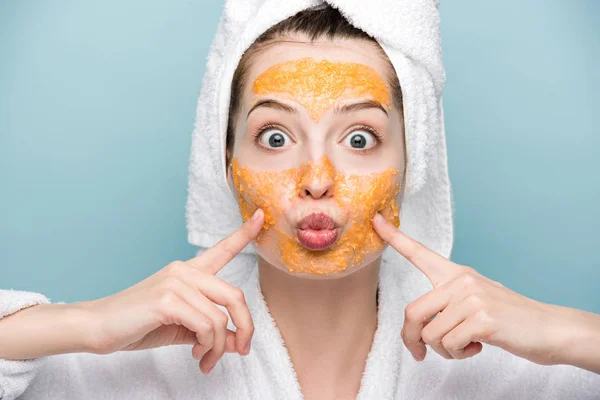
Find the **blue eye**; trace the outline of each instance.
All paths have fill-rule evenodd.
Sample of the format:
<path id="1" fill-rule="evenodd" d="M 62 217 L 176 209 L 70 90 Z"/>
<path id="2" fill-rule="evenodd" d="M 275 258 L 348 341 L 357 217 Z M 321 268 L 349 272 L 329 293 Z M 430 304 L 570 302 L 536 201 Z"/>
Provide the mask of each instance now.
<path id="1" fill-rule="evenodd" d="M 270 129 L 261 134 L 259 140 L 260 144 L 266 147 L 275 148 L 280 148 L 290 144 L 291 139 L 288 136 L 280 130 L 276 129 Z"/>
<path id="2" fill-rule="evenodd" d="M 347 135 L 343 142 L 347 146 L 359 150 L 364 149 L 368 149 L 374 146 L 377 143 L 372 134 L 364 130 L 356 130 L 351 133 Z"/>

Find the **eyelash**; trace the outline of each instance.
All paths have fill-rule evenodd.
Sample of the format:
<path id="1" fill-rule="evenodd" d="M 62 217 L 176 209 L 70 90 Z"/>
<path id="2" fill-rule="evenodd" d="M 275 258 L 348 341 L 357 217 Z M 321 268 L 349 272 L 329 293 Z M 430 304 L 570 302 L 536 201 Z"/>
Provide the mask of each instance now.
<path id="1" fill-rule="evenodd" d="M 252 134 L 254 143 L 261 148 L 261 150 L 273 153 L 277 152 L 281 150 L 269 148 L 259 144 L 259 140 L 262 134 L 267 131 L 271 129 L 274 129 L 283 130 L 281 127 L 271 122 L 269 122 L 265 125 L 264 125 L 257 130 Z"/>
<path id="2" fill-rule="evenodd" d="M 368 131 L 374 138 L 377 144 L 377 145 L 365 150 L 351 150 L 357 153 L 367 154 L 376 149 L 378 145 L 382 143 L 383 139 L 381 134 L 371 127 L 367 125 L 358 125 L 352 129 L 348 135 L 344 136 L 344 139 L 353 132 L 360 130 Z M 270 152 L 276 152 L 280 150 L 273 149 L 263 146 L 258 143 L 260 138 L 263 133 L 271 129 L 277 129 L 282 130 L 282 128 L 272 122 L 268 122 L 253 133 L 252 134 L 254 143 L 259 146 L 265 151 Z"/>
<path id="3" fill-rule="evenodd" d="M 383 142 L 383 138 L 381 134 L 373 128 L 367 125 L 359 125 L 352 128 L 351 131 L 341 140 L 344 140 L 354 132 L 362 130 L 370 133 L 373 137 L 376 143 L 377 144 L 365 150 L 353 149 L 352 148 L 349 150 L 357 154 L 363 155 L 367 155 L 377 150 L 378 150 L 379 145 Z"/>

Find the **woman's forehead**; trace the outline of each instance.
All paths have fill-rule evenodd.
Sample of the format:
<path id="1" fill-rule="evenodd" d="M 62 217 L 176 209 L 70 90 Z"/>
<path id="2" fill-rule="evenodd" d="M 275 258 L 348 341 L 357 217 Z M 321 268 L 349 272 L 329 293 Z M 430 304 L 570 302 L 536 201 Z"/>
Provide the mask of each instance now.
<path id="1" fill-rule="evenodd" d="M 246 93 L 251 93 L 253 85 L 256 79 L 271 67 L 288 62 L 310 58 L 318 62 L 324 60 L 334 63 L 350 63 L 361 64 L 376 71 L 388 86 L 387 77 L 387 65 L 376 45 L 365 40 L 347 39 L 335 39 L 311 42 L 293 41 L 278 42 L 270 45 L 265 51 L 259 53 L 253 57 L 248 73 L 248 80 L 245 89 Z"/>
<path id="2" fill-rule="evenodd" d="M 375 46 L 365 41 L 347 40 L 335 43 L 323 42 L 314 44 L 298 43 L 281 43 L 270 48 L 254 60 L 249 75 L 249 80 L 245 86 L 245 105 L 249 106 L 264 97 L 274 96 L 301 103 L 311 114 L 316 121 L 332 106 L 345 100 L 362 99 L 372 100 L 389 110 L 391 106 L 391 92 L 383 71 L 386 66 Z"/>

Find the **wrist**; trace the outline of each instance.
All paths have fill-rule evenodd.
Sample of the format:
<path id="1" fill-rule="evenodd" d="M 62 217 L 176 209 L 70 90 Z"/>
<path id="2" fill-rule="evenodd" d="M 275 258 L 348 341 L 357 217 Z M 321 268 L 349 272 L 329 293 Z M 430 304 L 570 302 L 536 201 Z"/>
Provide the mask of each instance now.
<path id="1" fill-rule="evenodd" d="M 96 322 L 91 307 L 90 308 L 91 301 L 87 301 L 77 303 L 69 304 L 64 313 L 64 330 L 69 333 L 69 339 L 68 352 L 82 352 L 97 353 L 96 339 L 98 330 L 97 331 Z"/>
<path id="2" fill-rule="evenodd" d="M 571 365 L 598 373 L 600 374 L 600 315 L 586 311 L 562 306 L 556 306 L 558 315 L 564 315 L 565 317 L 559 319 L 563 325 L 559 330 L 562 334 L 558 345 L 560 357 L 557 363 Z"/>
<path id="3" fill-rule="evenodd" d="M 89 325 L 86 319 L 86 314 L 77 303 L 75 304 L 40 304 L 23 309 L 2 319 L 0 327 L 0 358 L 23 360 L 64 353 L 87 351 L 85 344 L 85 331 Z"/>
<path id="4" fill-rule="evenodd" d="M 35 343 L 37 348 L 35 351 L 42 356 L 50 355 L 81 352 L 89 352 L 89 331 L 91 327 L 89 313 L 82 303 L 71 303 L 69 304 L 53 304 L 43 305 L 36 310 L 38 314 L 32 314 L 29 323 L 31 332 L 25 332 L 30 336 L 34 335 L 37 338 L 29 343 Z"/>
<path id="5" fill-rule="evenodd" d="M 83 302 L 77 303 L 72 311 L 74 320 L 80 321 L 78 344 L 80 352 L 85 352 L 97 354 L 108 354 L 107 348 L 107 342 L 103 334 L 103 324 L 99 320 L 96 305 L 98 300 L 92 300 Z"/>

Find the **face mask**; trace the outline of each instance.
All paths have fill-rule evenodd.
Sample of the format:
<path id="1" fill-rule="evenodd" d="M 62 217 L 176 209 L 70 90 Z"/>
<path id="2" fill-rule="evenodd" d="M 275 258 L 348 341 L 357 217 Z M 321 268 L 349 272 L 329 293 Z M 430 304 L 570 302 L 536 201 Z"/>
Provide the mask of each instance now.
<path id="1" fill-rule="evenodd" d="M 359 98 L 370 98 L 390 108 L 390 93 L 385 82 L 374 69 L 364 64 L 335 62 L 324 60 L 318 62 L 311 58 L 298 59 L 271 66 L 256 79 L 253 85 L 253 92 L 257 95 L 264 95 L 275 94 L 279 97 L 295 101 L 308 110 L 314 120 L 319 120 L 324 113 L 340 100 Z"/>
<path id="2" fill-rule="evenodd" d="M 383 249 L 384 244 L 372 227 L 372 217 L 378 212 L 399 227 L 398 206 L 395 199 L 400 189 L 398 170 L 392 169 L 377 173 L 362 175 L 348 175 L 336 169 L 330 159 L 324 157 L 317 163 L 309 162 L 298 167 L 281 171 L 257 171 L 241 166 L 235 157 L 232 161 L 232 175 L 238 195 L 237 199 L 242 217 L 245 221 L 260 207 L 265 213 L 265 223 L 262 231 L 256 240 L 258 252 L 271 264 L 284 266 L 290 271 L 315 275 L 334 274 L 361 265 L 367 256 L 372 256 Z M 320 61 L 308 58 L 275 64 L 264 71 L 253 83 L 252 90 L 256 96 L 274 95 L 279 98 L 295 101 L 306 109 L 314 120 L 319 120 L 325 112 L 341 101 L 355 99 L 370 99 L 390 109 L 390 92 L 385 82 L 375 69 L 361 63 Z M 332 183 L 333 202 L 320 203 L 333 207 L 338 220 L 345 222 L 335 243 L 323 250 L 311 250 L 301 244 L 296 235 L 296 226 L 291 226 L 286 218 L 286 211 L 302 208 L 300 194 L 305 184 L 325 178 Z"/>
<path id="3" fill-rule="evenodd" d="M 308 163 L 295 168 L 279 171 L 266 171 L 256 172 L 247 167 L 240 166 L 236 157 L 232 161 L 232 176 L 238 194 L 237 199 L 243 220 L 249 219 L 257 208 L 261 208 L 265 214 L 265 224 L 256 241 L 259 254 L 267 253 L 265 246 L 273 247 L 281 260 L 266 260 L 272 263 L 281 262 L 289 271 L 320 275 L 338 273 L 350 267 L 357 267 L 361 265 L 366 256 L 383 250 L 384 243 L 372 227 L 372 219 L 377 211 L 398 228 L 400 222 L 396 197 L 400 190 L 399 170 L 389 169 L 382 172 L 362 175 L 346 174 L 336 169 L 330 160 L 324 156 L 319 163 Z M 333 245 L 324 250 L 315 251 L 302 246 L 294 233 L 295 227 L 285 224 L 283 204 L 293 207 L 301 201 L 300 192 L 307 182 L 311 182 L 317 179 L 327 179 L 332 181 L 332 196 L 338 210 L 347 222 L 342 228 L 341 235 Z"/>

